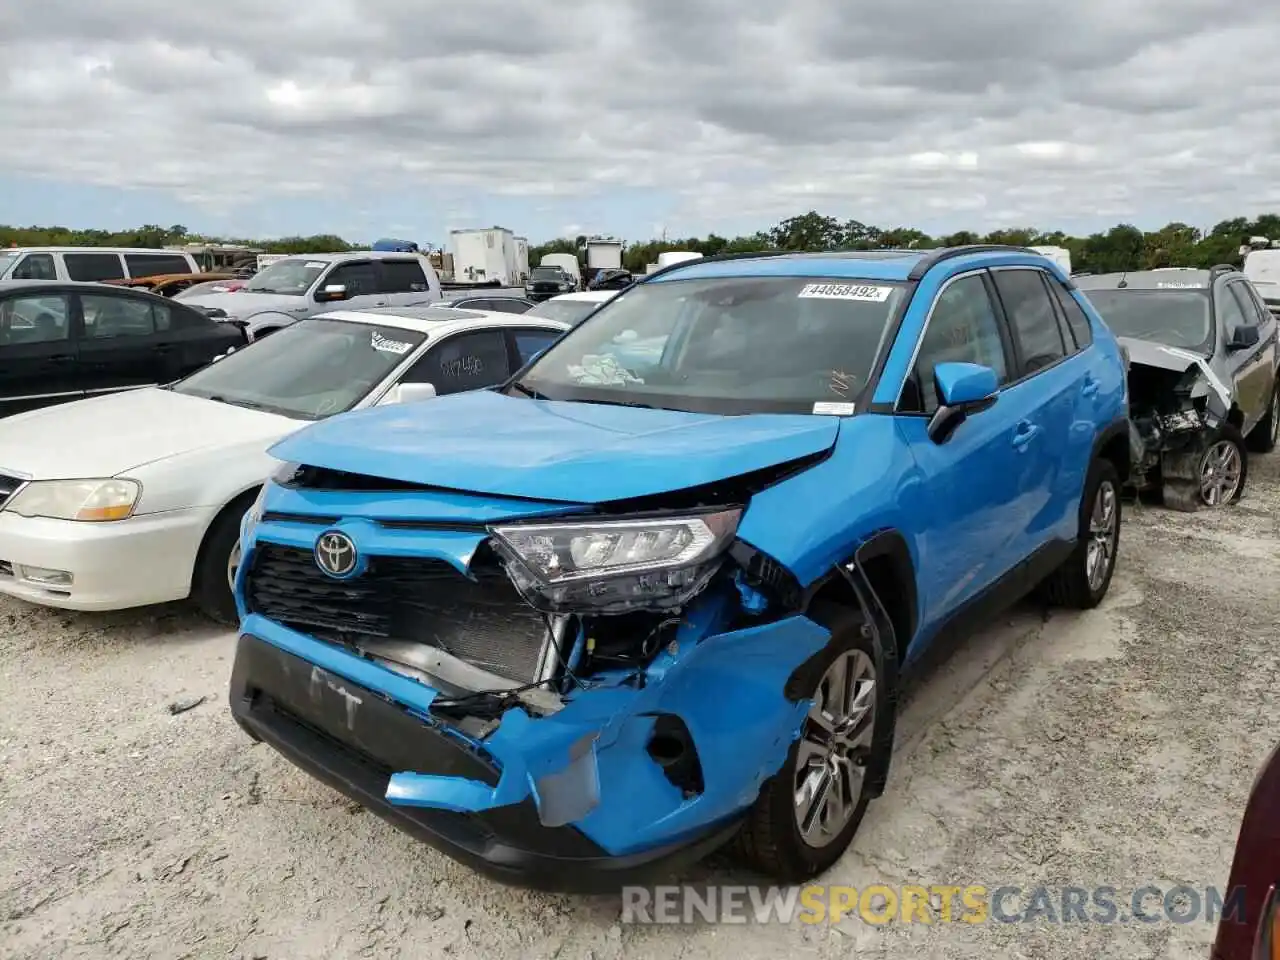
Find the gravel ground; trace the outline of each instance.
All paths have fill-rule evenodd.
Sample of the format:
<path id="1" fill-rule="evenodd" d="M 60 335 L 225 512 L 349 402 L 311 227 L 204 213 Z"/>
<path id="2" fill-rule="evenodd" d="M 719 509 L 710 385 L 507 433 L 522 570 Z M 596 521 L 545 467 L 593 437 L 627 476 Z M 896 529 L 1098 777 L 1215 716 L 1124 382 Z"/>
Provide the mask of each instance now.
<path id="1" fill-rule="evenodd" d="M 849 918 L 834 926 L 620 925 L 620 900 L 530 894 L 488 883 L 349 804 L 241 734 L 227 713 L 226 690 L 234 640 L 180 607 L 96 616 L 44 611 L 0 600 L 0 957 L 448 957 L 529 958 L 860 956 L 1079 958 L 1205 957 L 1214 930 L 1207 923 L 870 925 Z M 1084 616 L 1017 609 L 969 640 L 912 687 L 888 793 L 874 805 L 852 850 L 826 880 L 830 882 L 1116 887 L 1121 903 L 1138 886 L 1224 885 L 1243 800 L 1280 726 L 1279 592 L 1274 584 L 1280 527 L 1280 455 L 1256 459 L 1247 498 L 1228 512 L 1179 515 L 1154 507 L 1130 508 L 1123 529 L 1121 565 L 1106 605 Z M 694 880 L 746 881 L 713 864 Z"/>

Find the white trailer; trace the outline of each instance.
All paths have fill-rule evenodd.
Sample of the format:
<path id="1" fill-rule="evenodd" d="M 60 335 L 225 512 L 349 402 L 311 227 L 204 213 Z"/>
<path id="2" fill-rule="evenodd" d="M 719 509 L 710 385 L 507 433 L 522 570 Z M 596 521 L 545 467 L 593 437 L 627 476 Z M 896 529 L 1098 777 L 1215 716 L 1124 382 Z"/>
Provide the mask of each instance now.
<path id="1" fill-rule="evenodd" d="M 620 269 L 622 265 L 623 243 L 618 239 L 598 237 L 588 240 L 586 246 L 586 264 L 589 274 L 601 270 Z"/>
<path id="2" fill-rule="evenodd" d="M 1057 246 L 1032 246 L 1028 249 L 1033 250 L 1058 264 L 1069 277 L 1072 272 L 1070 252 L 1065 248 Z"/>
<path id="3" fill-rule="evenodd" d="M 529 240 L 525 237 L 515 236 L 516 250 L 516 259 L 518 278 L 521 282 L 528 279 L 530 274 L 529 249 Z"/>
<path id="4" fill-rule="evenodd" d="M 510 231 L 500 227 L 450 231 L 449 244 L 454 266 L 454 283 L 497 283 L 502 286 L 518 285 L 518 278 L 513 276 L 514 238 Z"/>

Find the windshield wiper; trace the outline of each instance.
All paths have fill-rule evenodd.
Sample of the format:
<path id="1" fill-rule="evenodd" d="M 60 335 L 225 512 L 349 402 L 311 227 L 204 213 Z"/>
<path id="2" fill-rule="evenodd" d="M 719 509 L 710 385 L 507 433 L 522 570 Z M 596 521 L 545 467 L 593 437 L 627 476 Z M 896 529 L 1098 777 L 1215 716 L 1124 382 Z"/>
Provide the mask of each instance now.
<path id="1" fill-rule="evenodd" d="M 239 399 L 232 399 L 222 395 L 211 395 L 206 398 L 213 401 L 244 408 L 269 412 L 273 412 L 270 406 L 252 401 Z"/>
<path id="2" fill-rule="evenodd" d="M 518 381 L 513 381 L 509 386 L 527 397 L 537 400 L 548 400 L 550 398 L 540 392 L 526 386 Z"/>
<path id="3" fill-rule="evenodd" d="M 638 401 L 624 400 L 582 399 L 576 399 L 576 402 L 592 404 L 651 409 L 662 409 L 653 404 Z"/>

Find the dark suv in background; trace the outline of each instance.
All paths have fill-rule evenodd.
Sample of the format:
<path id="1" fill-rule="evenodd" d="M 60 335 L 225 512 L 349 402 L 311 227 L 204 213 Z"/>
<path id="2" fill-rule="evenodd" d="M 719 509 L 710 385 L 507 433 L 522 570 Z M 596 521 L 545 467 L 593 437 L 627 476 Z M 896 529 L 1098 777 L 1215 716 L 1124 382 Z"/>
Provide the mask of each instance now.
<path id="1" fill-rule="evenodd" d="M 1224 506 L 1237 501 L 1245 489 L 1249 451 L 1266 454 L 1276 446 L 1280 420 L 1280 393 L 1277 382 L 1277 321 L 1251 282 L 1235 268 L 1225 265 L 1206 270 L 1179 268 L 1075 277 L 1078 288 L 1090 299 L 1127 352 L 1130 361 L 1129 384 L 1138 484 L 1161 488 L 1167 506 L 1182 510 Z"/>

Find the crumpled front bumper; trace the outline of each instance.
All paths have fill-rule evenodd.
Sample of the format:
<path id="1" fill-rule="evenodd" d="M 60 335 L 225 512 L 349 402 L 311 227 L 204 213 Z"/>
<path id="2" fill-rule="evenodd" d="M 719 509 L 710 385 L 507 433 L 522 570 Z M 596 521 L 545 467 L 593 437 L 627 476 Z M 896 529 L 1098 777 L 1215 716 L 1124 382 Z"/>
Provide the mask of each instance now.
<path id="1" fill-rule="evenodd" d="M 788 699 L 784 690 L 793 671 L 827 644 L 828 631 L 802 615 L 710 636 L 697 636 L 692 623 L 648 666 L 642 685 L 611 678 L 570 695 L 561 711 L 539 718 L 513 707 L 483 739 L 475 739 L 429 713 L 436 690 L 341 648 L 252 614 L 244 619 L 232 678 L 231 705 L 236 721 L 251 735 L 272 745 L 292 762 L 408 832 L 497 879 L 546 889 L 599 890 L 621 885 L 698 859 L 730 838 L 764 782 L 783 766 L 810 704 Z M 683 723 L 700 767 L 700 790 L 676 787 L 649 748 L 663 715 Z"/>

